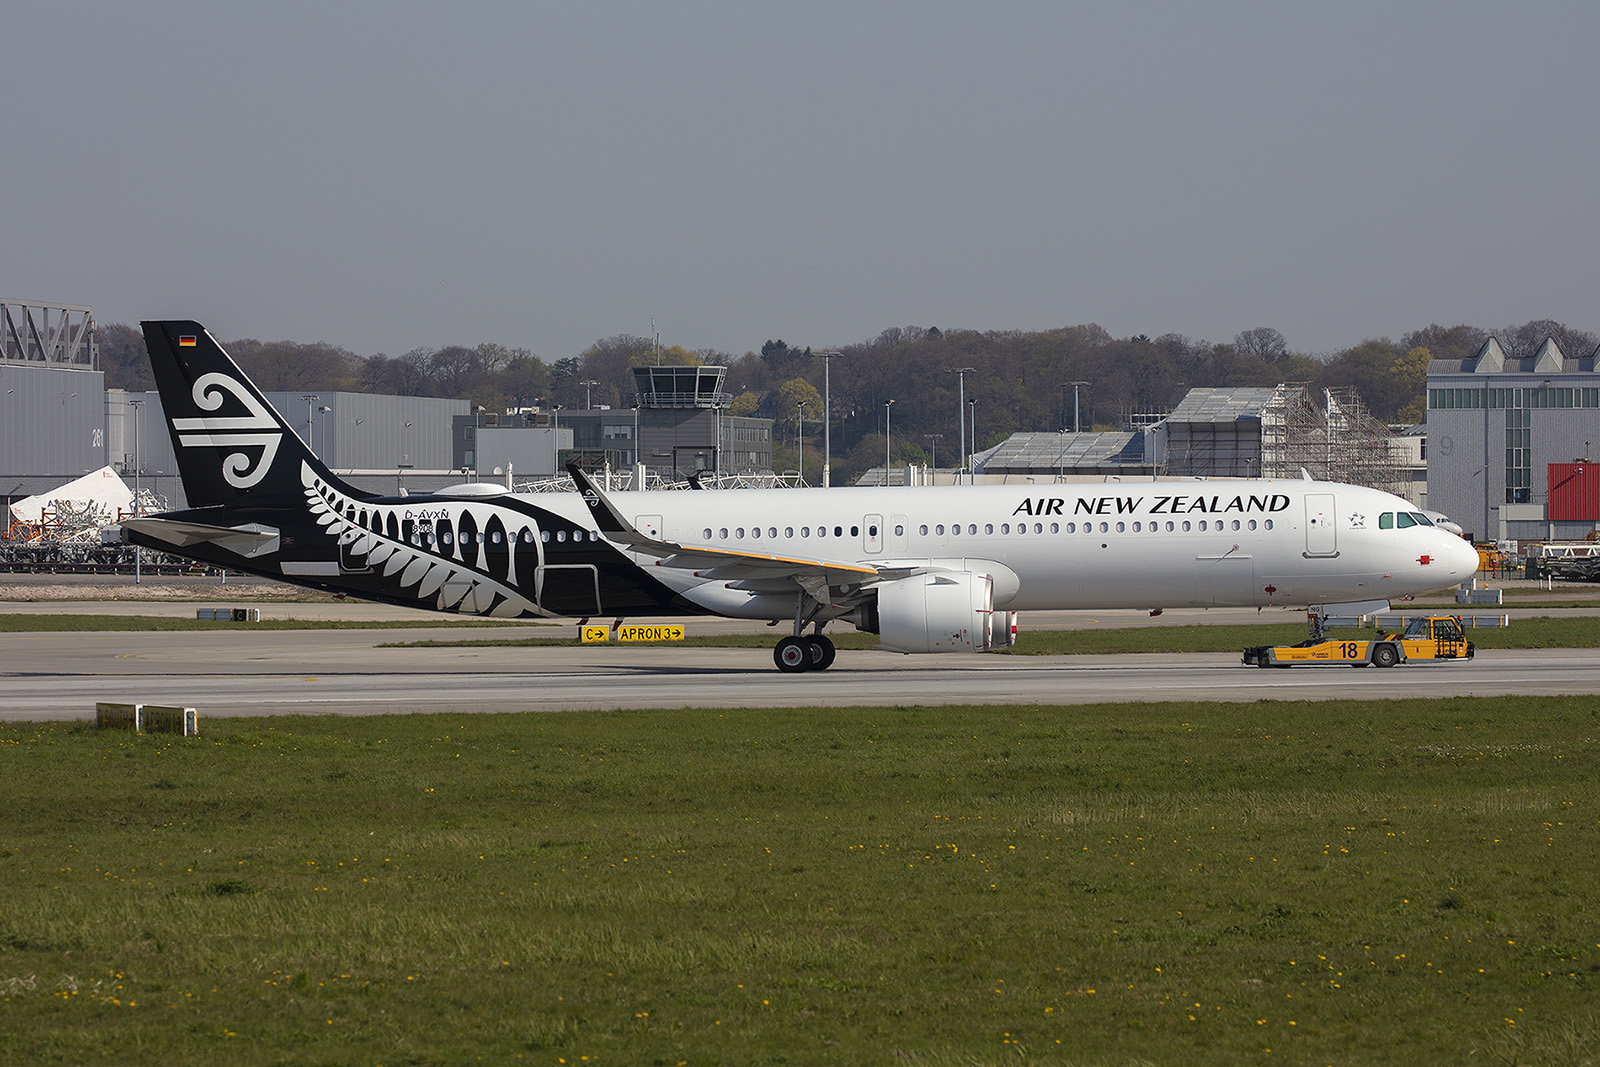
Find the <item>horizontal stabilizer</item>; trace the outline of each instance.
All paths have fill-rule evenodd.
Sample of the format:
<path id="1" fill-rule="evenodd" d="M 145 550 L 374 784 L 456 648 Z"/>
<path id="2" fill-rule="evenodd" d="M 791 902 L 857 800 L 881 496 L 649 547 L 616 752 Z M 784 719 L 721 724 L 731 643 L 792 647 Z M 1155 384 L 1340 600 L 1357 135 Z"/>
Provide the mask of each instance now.
<path id="1" fill-rule="evenodd" d="M 231 527 L 149 517 L 125 519 L 121 525 L 123 529 L 177 548 L 183 548 L 202 543 L 211 543 L 242 557 L 249 558 L 278 551 L 280 541 L 279 529 L 254 523 Z"/>

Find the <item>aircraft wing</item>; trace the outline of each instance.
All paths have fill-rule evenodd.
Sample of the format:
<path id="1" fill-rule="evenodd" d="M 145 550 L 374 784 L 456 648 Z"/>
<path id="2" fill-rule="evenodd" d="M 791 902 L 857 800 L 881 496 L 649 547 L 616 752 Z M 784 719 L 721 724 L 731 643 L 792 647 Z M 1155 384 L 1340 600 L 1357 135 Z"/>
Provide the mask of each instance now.
<path id="1" fill-rule="evenodd" d="M 756 552 L 680 543 L 644 535 L 622 516 L 582 469 L 570 464 L 568 468 L 601 533 L 609 540 L 636 553 L 655 557 L 655 565 L 693 571 L 697 577 L 725 580 L 750 587 L 781 580 L 794 581 L 816 596 L 818 590 L 847 585 L 867 585 L 906 577 L 929 568 L 908 566 L 878 567 L 850 561 L 773 555 Z M 817 599 L 827 602 L 825 594 Z"/>

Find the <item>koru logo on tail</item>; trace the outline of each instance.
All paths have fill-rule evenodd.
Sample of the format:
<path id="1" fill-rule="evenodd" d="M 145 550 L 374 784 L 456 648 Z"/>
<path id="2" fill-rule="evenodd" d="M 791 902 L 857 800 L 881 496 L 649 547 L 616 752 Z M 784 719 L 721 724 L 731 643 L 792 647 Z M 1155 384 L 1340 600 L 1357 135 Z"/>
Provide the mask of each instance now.
<path id="1" fill-rule="evenodd" d="M 230 451 L 222 460 L 222 473 L 228 484 L 238 489 L 250 489 L 263 480 L 270 469 L 283 434 L 271 412 L 257 400 L 235 379 L 219 372 L 209 372 L 199 377 L 193 385 L 192 394 L 195 403 L 201 410 L 218 411 L 230 395 L 251 413 L 245 416 L 220 416 L 172 419 L 180 445 L 186 448 L 262 449 L 253 467 L 251 456 L 243 451 Z"/>

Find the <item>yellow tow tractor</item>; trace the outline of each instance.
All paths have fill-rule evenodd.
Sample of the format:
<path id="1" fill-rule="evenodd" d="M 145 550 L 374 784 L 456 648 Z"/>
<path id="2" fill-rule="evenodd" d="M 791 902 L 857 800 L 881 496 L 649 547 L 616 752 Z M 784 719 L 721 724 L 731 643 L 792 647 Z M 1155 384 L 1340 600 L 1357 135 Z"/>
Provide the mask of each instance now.
<path id="1" fill-rule="evenodd" d="M 1320 619 L 1312 618 L 1313 636 L 1308 640 L 1292 646 L 1257 646 L 1243 649 L 1242 664 L 1263 667 L 1286 667 L 1302 664 L 1326 664 L 1389 667 L 1412 660 L 1472 659 L 1475 654 L 1475 644 L 1467 640 L 1460 619 L 1449 616 L 1413 617 L 1400 635 L 1379 633 L 1374 640 L 1326 640 L 1321 634 Z"/>

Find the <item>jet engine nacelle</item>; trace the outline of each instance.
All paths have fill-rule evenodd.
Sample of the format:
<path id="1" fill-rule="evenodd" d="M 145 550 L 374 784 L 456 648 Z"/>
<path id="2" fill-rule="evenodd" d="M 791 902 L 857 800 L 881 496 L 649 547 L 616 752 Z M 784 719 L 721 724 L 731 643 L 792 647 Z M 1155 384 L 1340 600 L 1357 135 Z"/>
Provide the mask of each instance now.
<path id="1" fill-rule="evenodd" d="M 878 586 L 875 610 L 858 613 L 857 628 L 879 633 L 884 648 L 905 653 L 978 652 L 993 648 L 993 579 L 986 574 L 963 571 L 922 574 Z"/>

